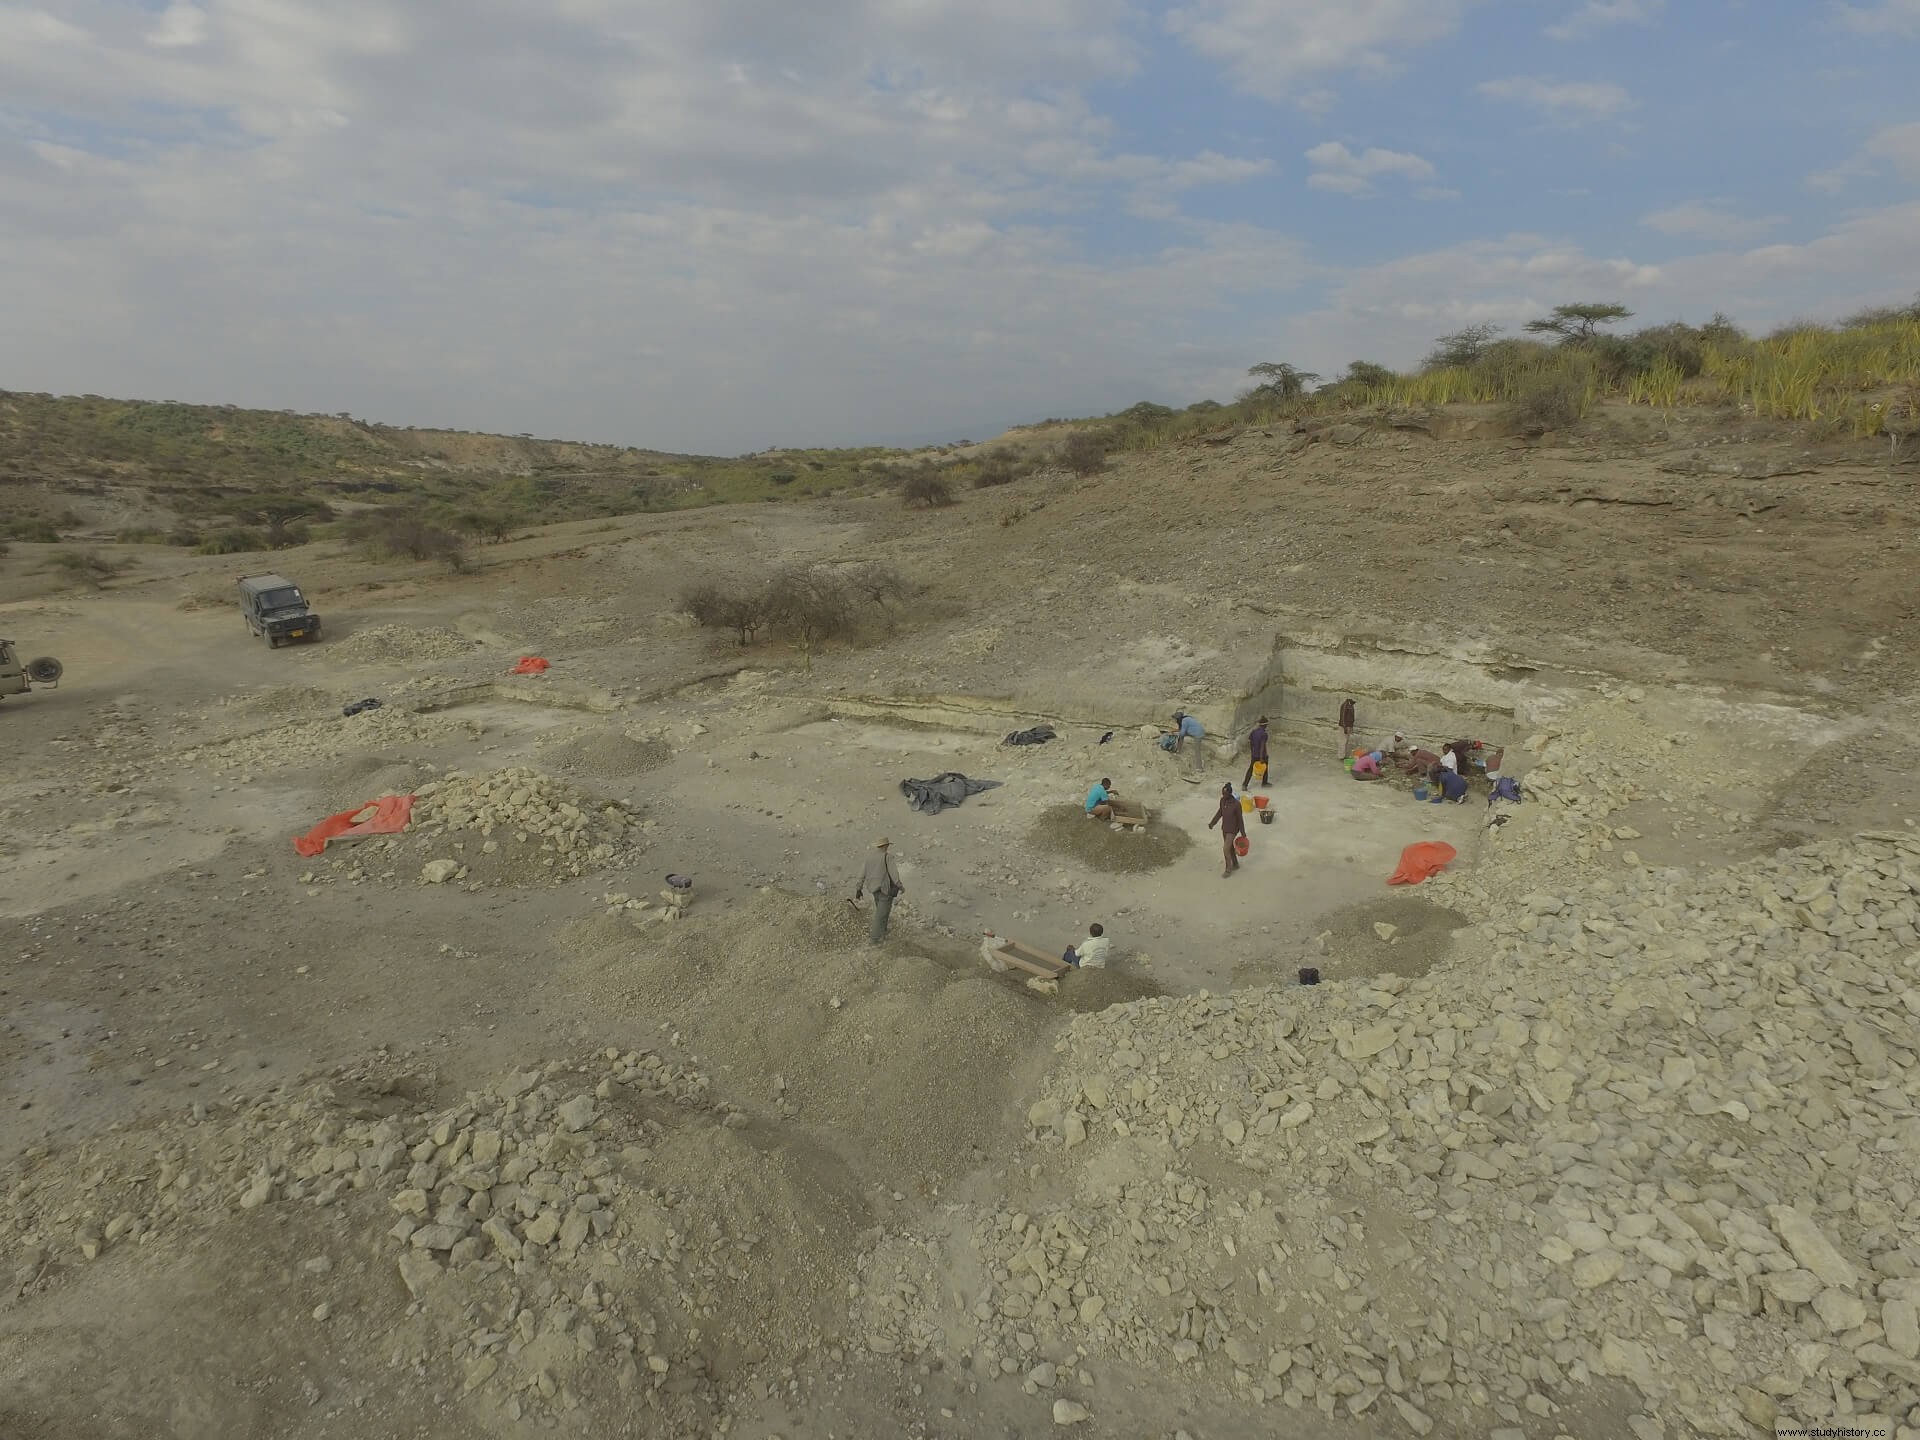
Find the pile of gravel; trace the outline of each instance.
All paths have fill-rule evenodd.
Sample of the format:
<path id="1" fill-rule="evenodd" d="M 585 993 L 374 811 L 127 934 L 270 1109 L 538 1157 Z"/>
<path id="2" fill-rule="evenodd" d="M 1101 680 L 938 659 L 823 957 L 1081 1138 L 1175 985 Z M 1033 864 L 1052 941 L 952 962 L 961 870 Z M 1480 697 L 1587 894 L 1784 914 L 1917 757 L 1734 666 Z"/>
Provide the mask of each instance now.
<path id="1" fill-rule="evenodd" d="M 337 642 L 332 642 L 313 652 L 342 663 L 376 665 L 398 665 L 459 659 L 475 654 L 478 643 L 444 627 L 420 628 L 396 624 L 382 624 L 355 631 Z"/>
<path id="2" fill-rule="evenodd" d="M 530 767 L 514 767 L 476 774 L 450 769 L 443 777 L 417 787 L 411 830 L 433 841 L 429 863 L 441 880 L 456 879 L 472 884 L 551 884 L 611 864 L 630 854 L 640 841 L 641 823 L 625 803 L 599 799 Z"/>

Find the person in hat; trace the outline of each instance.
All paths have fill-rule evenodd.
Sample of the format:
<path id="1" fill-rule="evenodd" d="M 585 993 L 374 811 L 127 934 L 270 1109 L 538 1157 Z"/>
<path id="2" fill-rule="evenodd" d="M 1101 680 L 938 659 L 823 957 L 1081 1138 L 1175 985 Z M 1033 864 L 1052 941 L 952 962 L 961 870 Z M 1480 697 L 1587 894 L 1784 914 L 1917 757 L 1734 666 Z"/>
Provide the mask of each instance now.
<path id="1" fill-rule="evenodd" d="M 1205 729 L 1197 719 L 1183 711 L 1174 711 L 1173 716 L 1175 724 L 1175 737 L 1176 751 L 1185 749 L 1190 743 L 1194 770 L 1204 769 L 1204 750 Z"/>
<path id="2" fill-rule="evenodd" d="M 1352 752 L 1352 735 L 1356 725 L 1356 710 L 1355 701 L 1349 697 L 1344 700 L 1339 709 L 1338 721 L 1342 736 L 1340 755 L 1342 760 Z"/>
<path id="3" fill-rule="evenodd" d="M 1243 815 L 1239 799 L 1235 796 L 1230 782 L 1223 785 L 1219 805 L 1214 815 L 1208 822 L 1208 829 L 1221 826 L 1224 858 L 1223 879 L 1238 870 L 1238 857 L 1234 842 L 1245 834 Z"/>
<path id="4" fill-rule="evenodd" d="M 890 914 L 894 899 L 905 891 L 891 854 L 889 838 L 879 838 L 867 860 L 854 899 L 858 900 L 865 892 L 872 892 L 874 909 L 869 942 L 878 945 L 886 939 L 890 920 Z"/>
<path id="5" fill-rule="evenodd" d="M 1262 715 L 1249 735 L 1249 763 L 1243 782 L 1243 790 L 1251 786 L 1257 774 L 1262 788 L 1270 788 L 1269 779 L 1270 774 L 1268 717 Z"/>

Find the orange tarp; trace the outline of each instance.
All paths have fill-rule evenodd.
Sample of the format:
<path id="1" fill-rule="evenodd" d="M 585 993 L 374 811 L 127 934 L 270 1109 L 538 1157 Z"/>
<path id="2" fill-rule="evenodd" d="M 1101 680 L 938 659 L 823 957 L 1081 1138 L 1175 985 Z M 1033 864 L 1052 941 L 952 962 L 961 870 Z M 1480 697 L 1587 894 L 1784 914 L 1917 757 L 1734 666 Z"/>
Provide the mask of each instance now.
<path id="1" fill-rule="evenodd" d="M 550 667 L 550 662 L 543 658 L 535 656 L 522 656 L 514 668 L 509 673 L 528 675 L 544 673 Z"/>
<path id="2" fill-rule="evenodd" d="M 358 839 L 370 836 L 400 833 L 408 824 L 415 797 L 411 795 L 397 796 L 389 795 L 350 810 L 330 816 L 293 841 L 298 854 L 309 857 L 321 854 L 332 839 Z"/>
<path id="3" fill-rule="evenodd" d="M 1391 885 L 1407 885 L 1420 883 L 1446 867 L 1458 854 L 1454 846 L 1443 842 L 1418 842 L 1403 849 L 1399 866 L 1387 883 Z"/>

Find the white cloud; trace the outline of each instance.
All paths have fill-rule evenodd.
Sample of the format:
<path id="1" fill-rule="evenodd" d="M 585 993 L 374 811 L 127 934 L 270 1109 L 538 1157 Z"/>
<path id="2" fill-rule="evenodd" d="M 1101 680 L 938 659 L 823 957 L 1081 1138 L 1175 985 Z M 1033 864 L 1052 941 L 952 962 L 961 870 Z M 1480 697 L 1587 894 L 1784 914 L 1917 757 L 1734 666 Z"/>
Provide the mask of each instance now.
<path id="1" fill-rule="evenodd" d="M 1619 25 L 1651 23 L 1664 8 L 1665 0 L 1586 0 L 1579 8 L 1560 22 L 1547 28 L 1545 33 L 1551 38 L 1564 41 L 1581 38 L 1595 31 Z"/>
<path id="2" fill-rule="evenodd" d="M 1632 98 L 1624 88 L 1610 82 L 1558 82 L 1539 77 L 1518 76 L 1483 82 L 1476 87 L 1479 94 L 1493 99 L 1513 101 L 1534 106 L 1557 116 L 1585 119 L 1603 118 L 1632 107 Z"/>
<path id="3" fill-rule="evenodd" d="M 69 0 L 59 20 L 0 6 L 0 246 L 10 273 L 1 385 L 335 409 L 383 418 L 711 449 L 952 433 L 1038 410 L 1109 409 L 1112 395 L 1181 392 L 1308 271 L 1298 244 L 1267 229 L 1195 221 L 1178 198 L 1269 173 L 1271 161 L 1210 151 L 1161 157 L 1120 150 L 1085 90 L 1136 65 L 1125 0 L 823 0 L 799 9 L 715 5 L 696 0 L 567 0 L 551 8 L 487 0 L 452 13 L 393 0 L 203 0 L 204 20 L 101 0 Z M 1176 239 L 1145 251 L 1091 254 L 1089 217 L 1149 191 Z M 1207 344 L 1178 353 L 1167 342 L 1198 332 Z"/>
<path id="4" fill-rule="evenodd" d="M 1736 245 L 1756 242 L 1786 222 L 1784 216 L 1744 217 L 1734 212 L 1724 200 L 1685 203 L 1650 213 L 1642 217 L 1640 224 L 1670 236 L 1685 237 Z"/>
<path id="5" fill-rule="evenodd" d="M 1330 141 L 1316 146 L 1304 153 L 1313 170 L 1307 183 L 1312 188 L 1358 196 L 1372 193 L 1374 179 L 1385 176 L 1394 176 L 1409 180 L 1431 179 L 1436 173 L 1431 163 L 1416 154 L 1369 147 L 1357 153 L 1342 143 Z"/>
<path id="6" fill-rule="evenodd" d="M 1190 159 L 1178 162 L 1172 166 L 1166 182 L 1176 190 L 1202 185 L 1233 184 L 1271 173 L 1273 166 L 1271 160 L 1230 157 L 1208 150 Z"/>
<path id="7" fill-rule="evenodd" d="M 1869 140 L 1864 148 L 1864 153 L 1870 160 L 1884 162 L 1904 178 L 1911 180 L 1920 180 L 1920 122 L 1911 122 L 1882 130 Z"/>
<path id="8" fill-rule="evenodd" d="M 1920 0 L 1879 0 L 1875 3 L 1861 5 L 1839 4 L 1835 10 L 1842 25 L 1857 33 L 1868 35 L 1920 36 Z"/>
<path id="9" fill-rule="evenodd" d="M 206 12 L 194 4 L 178 0 L 162 12 L 154 29 L 146 36 L 153 45 L 164 47 L 194 46 L 206 39 L 208 19 Z"/>
<path id="10" fill-rule="evenodd" d="M 1856 181 L 1871 179 L 1890 170 L 1902 179 L 1920 182 L 1920 122 L 1909 122 L 1880 130 L 1866 141 L 1856 153 L 1831 169 L 1811 173 L 1805 178 L 1809 187 L 1824 193 L 1837 193 Z"/>
<path id="11" fill-rule="evenodd" d="M 1380 72 L 1390 69 L 1397 54 L 1415 49 L 1453 33 L 1469 0 L 1190 0 L 1166 13 L 1166 28 L 1202 56 L 1223 64 L 1237 88 L 1265 99 L 1307 101 L 1324 110 L 1328 93 L 1314 79 L 1352 70 Z"/>

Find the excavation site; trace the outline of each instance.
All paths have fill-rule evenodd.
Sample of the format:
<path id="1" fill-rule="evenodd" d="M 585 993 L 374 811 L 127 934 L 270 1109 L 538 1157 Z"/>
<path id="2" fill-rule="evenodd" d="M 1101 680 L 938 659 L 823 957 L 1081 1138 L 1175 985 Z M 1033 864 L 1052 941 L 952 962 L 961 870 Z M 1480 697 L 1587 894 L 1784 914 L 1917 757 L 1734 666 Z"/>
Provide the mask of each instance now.
<path id="1" fill-rule="evenodd" d="M 321 535 L 283 551 L 219 556 L 100 540 L 95 581 L 74 584 L 39 541 L 0 557 L 0 634 L 63 672 L 0 703 L 0 1432 L 10 1440 L 493 1437 L 1487 1437 L 1503 1440 L 1920 1433 L 1920 734 L 1915 468 L 1880 444 L 1819 447 L 1792 426 L 1618 404 L 1547 435 L 1416 410 L 1233 426 L 1076 473 L 1031 434 L 1029 474 L 968 490 L 969 451 L 937 452 L 957 503 L 911 504 L 878 472 L 819 497 L 521 525 L 453 569 Z M 720 610 L 774 574 L 840 587 L 832 626 Z M 111 490 L 82 515 L 110 531 Z"/>

